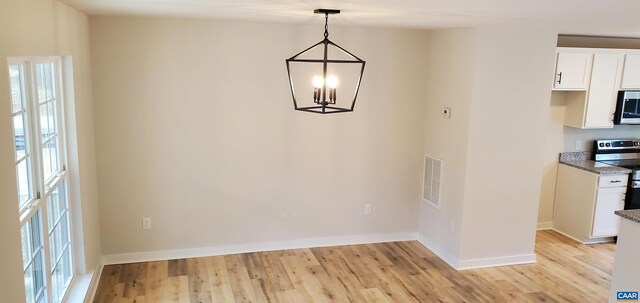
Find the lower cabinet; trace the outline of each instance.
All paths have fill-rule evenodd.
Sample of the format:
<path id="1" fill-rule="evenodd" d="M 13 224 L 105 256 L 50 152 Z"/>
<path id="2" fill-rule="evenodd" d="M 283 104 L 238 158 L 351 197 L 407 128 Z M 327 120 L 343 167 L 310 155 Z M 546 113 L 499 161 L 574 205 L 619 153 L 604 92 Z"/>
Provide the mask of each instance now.
<path id="1" fill-rule="evenodd" d="M 599 188 L 597 192 L 591 237 L 615 236 L 618 232 L 619 216 L 613 214 L 616 210 L 620 210 L 624 208 L 624 201 L 626 190 L 626 188 L 618 187 L 611 188 Z"/>
<path id="2" fill-rule="evenodd" d="M 624 209 L 624 200 L 628 178 L 628 174 L 622 175 L 601 175 L 560 163 L 556 184 L 556 191 L 553 220 L 553 227 L 558 231 L 583 243 L 596 243 L 609 240 L 613 236 L 617 235 L 619 218 L 613 211 Z"/>

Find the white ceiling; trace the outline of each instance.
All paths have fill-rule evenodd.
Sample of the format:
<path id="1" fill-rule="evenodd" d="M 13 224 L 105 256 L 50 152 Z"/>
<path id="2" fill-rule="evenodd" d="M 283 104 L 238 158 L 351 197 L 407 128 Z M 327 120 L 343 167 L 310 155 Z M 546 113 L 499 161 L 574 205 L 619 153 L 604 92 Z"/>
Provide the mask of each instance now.
<path id="1" fill-rule="evenodd" d="M 342 10 L 342 14 L 331 18 L 331 24 L 349 24 L 371 26 L 426 28 L 462 27 L 507 24 L 518 22 L 556 26 L 560 33 L 565 34 L 598 35 L 628 37 L 640 37 L 640 0 L 348 0 L 340 1 L 278 0 L 60 0 L 91 15 L 149 15 L 206 18 L 229 20 L 246 20 L 299 23 L 322 23 L 322 17 L 312 14 L 314 8 L 334 8 Z"/>

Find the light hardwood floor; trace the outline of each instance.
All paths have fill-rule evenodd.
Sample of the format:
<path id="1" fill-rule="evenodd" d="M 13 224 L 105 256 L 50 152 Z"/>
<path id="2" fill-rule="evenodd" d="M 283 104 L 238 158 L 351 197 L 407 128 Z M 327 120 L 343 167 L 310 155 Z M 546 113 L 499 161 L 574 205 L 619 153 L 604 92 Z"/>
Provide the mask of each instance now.
<path id="1" fill-rule="evenodd" d="M 102 303 L 111 302 L 191 302 L 408 302 L 606 302 L 613 266 L 615 245 L 611 243 L 591 245 L 582 245 L 552 231 L 538 231 L 536 242 L 537 263 L 533 264 L 461 271 L 457 272 L 416 241 L 290 250 L 129 264 L 105 266 L 94 302 Z"/>

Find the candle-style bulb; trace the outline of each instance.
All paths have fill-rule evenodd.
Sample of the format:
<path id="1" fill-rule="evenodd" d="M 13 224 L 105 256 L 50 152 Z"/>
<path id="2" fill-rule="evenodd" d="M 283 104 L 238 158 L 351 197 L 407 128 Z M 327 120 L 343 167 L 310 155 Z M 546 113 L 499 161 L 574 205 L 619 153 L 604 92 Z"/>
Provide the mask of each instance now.
<path id="1" fill-rule="evenodd" d="M 327 86 L 330 88 L 337 88 L 339 82 L 337 77 L 332 75 L 327 77 Z"/>
<path id="2" fill-rule="evenodd" d="M 314 76 L 312 81 L 314 88 L 322 88 L 324 84 L 324 81 L 322 77 L 317 75 L 315 76 Z"/>

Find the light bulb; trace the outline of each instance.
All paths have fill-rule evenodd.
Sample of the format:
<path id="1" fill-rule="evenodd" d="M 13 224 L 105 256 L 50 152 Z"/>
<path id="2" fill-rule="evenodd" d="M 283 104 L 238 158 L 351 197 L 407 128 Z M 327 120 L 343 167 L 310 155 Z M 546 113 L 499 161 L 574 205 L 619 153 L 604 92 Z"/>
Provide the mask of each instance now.
<path id="1" fill-rule="evenodd" d="M 324 84 L 324 81 L 322 77 L 320 76 L 314 76 L 312 81 L 314 88 L 322 88 Z"/>
<path id="2" fill-rule="evenodd" d="M 327 84 L 329 88 L 337 88 L 338 82 L 339 82 L 336 76 L 329 76 L 327 79 Z"/>

